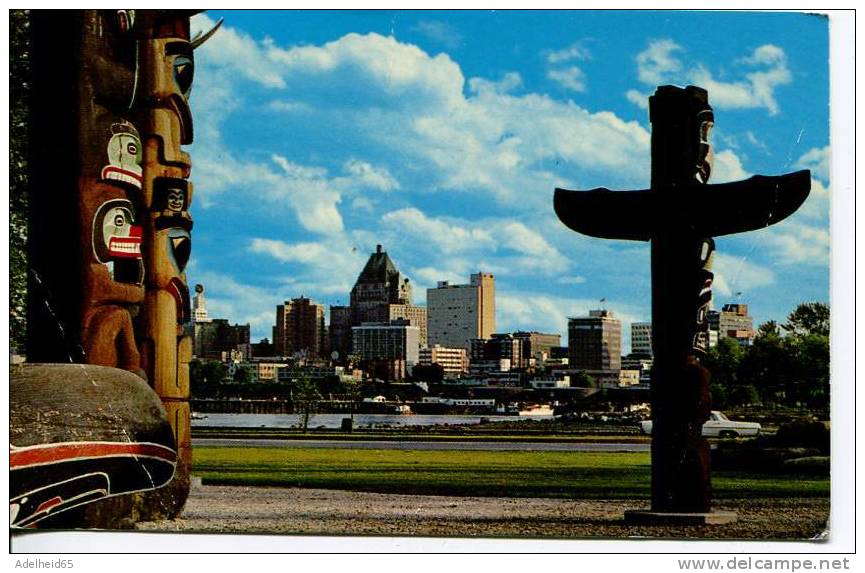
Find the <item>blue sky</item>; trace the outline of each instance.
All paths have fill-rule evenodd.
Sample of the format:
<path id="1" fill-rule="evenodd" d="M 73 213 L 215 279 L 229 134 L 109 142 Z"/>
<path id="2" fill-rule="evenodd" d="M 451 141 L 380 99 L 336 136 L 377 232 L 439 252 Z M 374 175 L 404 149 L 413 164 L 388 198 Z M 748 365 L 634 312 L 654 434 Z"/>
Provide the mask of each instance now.
<path id="1" fill-rule="evenodd" d="M 813 193 L 795 216 L 766 230 L 717 239 L 715 307 L 737 300 L 749 304 L 756 322 L 783 320 L 798 302 L 830 299 L 828 22 L 824 17 L 791 13 L 555 11 L 379 11 L 212 11 L 193 17 L 193 30 L 206 29 L 225 16 L 223 28 L 196 52 L 196 74 L 192 97 L 196 142 L 192 145 L 195 225 L 188 282 L 205 284 L 210 315 L 252 325 L 253 338 L 269 337 L 277 303 L 302 295 L 326 305 L 347 303 L 350 287 L 378 242 L 415 286 L 415 303 L 425 304 L 425 291 L 440 279 L 466 283 L 471 272 L 494 272 L 497 280 L 497 331 L 524 329 L 566 333 L 566 320 L 603 304 L 626 322 L 650 320 L 649 243 L 599 240 L 574 234 L 558 221 L 551 206 L 554 187 L 644 189 L 649 183 L 649 137 L 647 98 L 662 83 L 706 87 L 715 112 L 713 183 L 811 168 Z"/>

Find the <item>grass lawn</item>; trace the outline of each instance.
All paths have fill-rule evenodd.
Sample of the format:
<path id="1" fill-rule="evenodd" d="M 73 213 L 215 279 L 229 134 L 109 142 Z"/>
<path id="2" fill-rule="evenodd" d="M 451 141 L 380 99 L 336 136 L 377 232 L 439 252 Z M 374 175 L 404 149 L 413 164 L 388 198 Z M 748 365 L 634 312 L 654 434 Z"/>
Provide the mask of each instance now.
<path id="1" fill-rule="evenodd" d="M 196 446 L 193 450 L 193 474 L 202 477 L 205 484 L 301 487 L 396 493 L 478 496 L 553 497 L 592 499 L 648 498 L 650 483 L 650 455 L 646 453 L 592 452 L 454 451 L 202 447 Z M 714 498 L 779 497 L 829 497 L 829 479 L 807 476 L 725 472 L 713 473 Z"/>

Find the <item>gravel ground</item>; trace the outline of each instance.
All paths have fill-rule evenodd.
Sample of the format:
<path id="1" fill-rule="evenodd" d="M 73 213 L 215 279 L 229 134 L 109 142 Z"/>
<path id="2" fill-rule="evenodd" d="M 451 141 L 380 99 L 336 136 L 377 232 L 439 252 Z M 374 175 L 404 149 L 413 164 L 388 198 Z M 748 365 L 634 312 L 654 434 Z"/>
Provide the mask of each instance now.
<path id="1" fill-rule="evenodd" d="M 689 527 L 661 526 L 627 526 L 623 520 L 623 511 L 647 506 L 645 502 L 635 501 L 571 500 L 539 498 L 499 498 L 385 494 L 314 489 L 222 486 L 198 486 L 193 488 L 182 517 L 176 520 L 136 524 L 139 530 L 176 532 L 273 533 L 326 535 L 353 535 L 560 538 L 612 538 L 643 537 L 660 538 L 811 539 L 828 534 L 829 500 L 825 498 L 716 500 L 715 508 L 738 512 L 738 521 L 732 524 Z"/>

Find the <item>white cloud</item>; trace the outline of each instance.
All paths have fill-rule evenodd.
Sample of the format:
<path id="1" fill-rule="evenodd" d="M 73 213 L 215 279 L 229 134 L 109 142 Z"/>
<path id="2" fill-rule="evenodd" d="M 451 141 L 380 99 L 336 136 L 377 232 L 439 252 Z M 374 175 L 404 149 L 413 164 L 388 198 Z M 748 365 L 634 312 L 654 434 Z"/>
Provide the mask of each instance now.
<path id="1" fill-rule="evenodd" d="M 767 245 L 772 251 L 772 258 L 777 264 L 785 265 L 828 266 L 831 259 L 831 237 L 829 229 L 821 226 L 814 226 L 802 222 L 804 218 L 800 215 L 771 228 L 761 237 L 761 244 Z"/>
<path id="2" fill-rule="evenodd" d="M 351 177 L 351 181 L 355 184 L 360 184 L 375 189 L 383 191 L 390 191 L 400 189 L 400 184 L 389 172 L 385 167 L 376 167 L 367 162 L 351 158 L 344 164 L 344 169 Z"/>
<path id="3" fill-rule="evenodd" d="M 748 56 L 738 60 L 738 66 L 754 70 L 744 73 L 744 79 L 732 81 L 719 79 L 704 64 L 698 64 L 691 69 L 685 69 L 675 54 L 685 50 L 669 38 L 650 42 L 648 47 L 636 56 L 639 82 L 653 86 L 668 83 L 683 85 L 690 83 L 707 89 L 713 106 L 721 108 L 764 108 L 772 115 L 777 115 L 779 108 L 775 96 L 775 88 L 792 82 L 792 74 L 788 68 L 786 53 L 779 47 L 769 44 L 758 47 Z M 627 99 L 642 107 L 642 103 L 638 100 L 638 92 L 631 90 L 626 95 Z"/>
<path id="4" fill-rule="evenodd" d="M 669 38 L 651 41 L 646 49 L 636 56 L 638 71 L 638 77 L 641 82 L 652 85 L 658 85 L 666 82 L 668 77 L 682 69 L 681 63 L 674 54 L 684 49 Z"/>
<path id="5" fill-rule="evenodd" d="M 831 156 L 829 146 L 821 148 L 812 148 L 800 157 L 794 167 L 801 169 L 811 169 L 813 177 L 815 176 L 825 183 L 829 181 L 830 177 L 830 164 Z"/>
<path id="6" fill-rule="evenodd" d="M 742 180 L 752 176 L 744 168 L 738 156 L 732 150 L 724 150 L 714 154 L 714 160 L 710 179 L 710 183 L 722 183 Z"/>
<path id="7" fill-rule="evenodd" d="M 630 102 L 642 109 L 648 110 L 648 100 L 649 96 L 648 94 L 644 94 L 635 89 L 631 89 L 626 92 L 626 99 Z"/>
<path id="8" fill-rule="evenodd" d="M 560 284 L 567 284 L 569 285 L 582 284 L 586 283 L 586 278 L 582 276 L 562 276 L 555 281 Z"/>
<path id="9" fill-rule="evenodd" d="M 479 228 L 467 228 L 464 224 L 452 223 L 440 218 L 429 218 L 417 208 L 405 208 L 387 213 L 381 218 L 383 225 L 396 229 L 400 235 L 413 237 L 435 245 L 445 254 L 496 248 L 496 243 L 492 235 L 488 230 Z"/>
<path id="10" fill-rule="evenodd" d="M 578 66 L 572 66 L 565 68 L 548 70 L 547 77 L 568 89 L 578 92 L 583 92 L 586 88 L 586 79 L 585 74 Z"/>
<path id="11" fill-rule="evenodd" d="M 730 108 L 766 108 L 770 115 L 777 115 L 779 108 L 773 92 L 779 86 L 792 83 L 792 74 L 788 68 L 786 55 L 782 49 L 772 45 L 763 45 L 754 50 L 752 56 L 742 59 L 743 63 L 752 66 L 761 66 L 767 68 L 745 74 L 745 81 L 727 82 L 719 81 L 703 66 L 699 66 L 692 74 L 693 81 L 709 91 L 713 105 Z"/>
<path id="12" fill-rule="evenodd" d="M 262 108 L 270 113 L 291 113 L 293 118 L 314 114 L 317 125 L 327 126 L 330 121 L 345 130 L 348 125 L 379 148 L 402 154 L 404 165 L 430 173 L 427 191 L 482 192 L 512 204 L 548 205 L 553 188 L 569 173 L 610 173 L 624 184 L 636 184 L 647 179 L 647 162 L 632 159 L 648 153 L 649 133 L 636 122 L 625 122 L 609 112 L 592 113 L 571 102 L 561 102 L 535 93 L 516 96 L 511 93 L 523 83 L 518 73 L 506 72 L 498 82 L 474 77 L 466 84 L 461 68 L 445 54 L 430 56 L 418 48 L 378 34 L 350 34 L 320 46 L 283 47 L 270 40 L 257 41 L 241 33 L 232 33 L 230 40 L 242 42 L 244 60 L 254 60 L 269 73 L 255 72 L 264 79 L 256 84 L 280 93 Z M 229 103 L 237 109 L 241 83 L 247 79 L 225 54 L 212 58 L 209 51 L 201 57 L 208 92 L 212 88 L 224 94 L 220 99 L 208 98 L 197 111 L 210 142 L 219 139 L 219 124 Z M 222 149 L 212 149 L 214 174 L 227 175 L 231 161 Z M 573 88 L 581 87 L 582 75 L 565 69 L 559 77 Z M 392 171 L 377 181 L 378 188 L 393 187 L 402 175 Z M 236 173 L 205 192 L 240 184 Z M 331 181 L 325 186 L 328 192 L 350 192 Z M 557 177 L 545 169 L 544 165 L 556 165 Z M 238 167 L 249 168 L 249 161 L 237 160 Z M 221 50 L 220 44 L 207 42 L 213 51 Z M 337 198 L 330 194 L 328 201 L 335 206 Z M 335 209 L 320 215 L 334 217 Z M 205 24 L 206 17 L 195 17 Z"/>
<path id="13" fill-rule="evenodd" d="M 444 22 L 438 21 L 419 21 L 415 28 L 419 32 L 428 38 L 441 44 L 450 49 L 454 49 L 459 47 L 463 40 L 462 34 L 454 27 Z"/>
<path id="14" fill-rule="evenodd" d="M 724 253 L 716 252 L 714 256 L 713 265 L 714 280 L 713 289 L 725 296 L 730 296 L 735 292 L 742 292 L 747 293 L 760 288 L 771 285 L 775 282 L 775 275 L 771 269 L 750 262 L 744 257 L 738 257 Z"/>
<path id="15" fill-rule="evenodd" d="M 559 64 L 574 60 L 586 60 L 591 58 L 591 52 L 579 43 L 574 44 L 561 50 L 550 51 L 546 52 L 546 59 L 549 64 Z"/>
<path id="16" fill-rule="evenodd" d="M 259 42 L 236 28 L 223 25 L 216 34 L 196 50 L 196 61 L 207 61 L 207 66 L 221 68 L 236 76 L 269 88 L 283 88 L 286 84 L 282 76 L 262 54 Z M 211 29 L 216 22 L 204 14 L 198 14 L 193 17 L 191 21 L 193 35 L 198 32 Z"/>
<path id="17" fill-rule="evenodd" d="M 648 302 L 645 309 L 617 301 L 606 301 L 602 303 L 593 299 L 558 297 L 533 292 L 513 291 L 500 291 L 496 295 L 496 330 L 500 332 L 511 332 L 519 330 L 535 330 L 562 334 L 562 344 L 567 346 L 567 322 L 569 317 L 587 316 L 590 310 L 599 308 L 599 304 L 603 304 L 604 308 L 613 311 L 615 317 L 623 322 L 623 351 L 628 347 L 630 323 L 635 321 L 646 320 L 646 313 L 650 312 Z"/>

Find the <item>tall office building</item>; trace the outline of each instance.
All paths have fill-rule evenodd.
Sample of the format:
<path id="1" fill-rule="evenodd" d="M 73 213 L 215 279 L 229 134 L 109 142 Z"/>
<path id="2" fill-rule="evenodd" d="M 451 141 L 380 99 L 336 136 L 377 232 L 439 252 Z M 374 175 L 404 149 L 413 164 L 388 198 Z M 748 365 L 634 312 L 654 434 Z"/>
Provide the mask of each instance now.
<path id="1" fill-rule="evenodd" d="M 570 367 L 581 370 L 594 371 L 619 371 L 621 367 L 621 322 L 613 316 L 612 311 L 602 310 L 591 310 L 588 317 L 570 318 L 568 322 L 568 331 L 569 363 Z"/>
<path id="2" fill-rule="evenodd" d="M 288 356 L 304 352 L 308 357 L 322 357 L 326 350 L 325 339 L 324 306 L 314 303 L 309 299 L 301 296 L 276 307 L 276 324 L 273 328 L 273 342 L 276 355 L 281 356 Z"/>
<path id="3" fill-rule="evenodd" d="M 343 357 L 352 352 L 352 328 L 367 323 L 389 323 L 395 320 L 403 320 L 418 329 L 419 346 L 427 345 L 427 309 L 412 304 L 412 287 L 408 278 L 403 278 L 381 245 L 377 245 L 360 274 L 351 292 L 349 306 L 331 306 L 331 346 Z"/>
<path id="4" fill-rule="evenodd" d="M 452 285 L 445 281 L 439 281 L 436 288 L 427 290 L 428 340 L 431 345 L 438 344 L 444 346 L 470 348 L 472 339 L 489 339 L 495 330 L 495 279 L 493 274 L 480 272 L 470 275 L 470 284 Z"/>
<path id="5" fill-rule="evenodd" d="M 635 322 L 631 324 L 631 353 L 634 354 L 653 356 L 651 335 L 652 337 L 652 330 L 651 323 L 647 322 Z"/>

